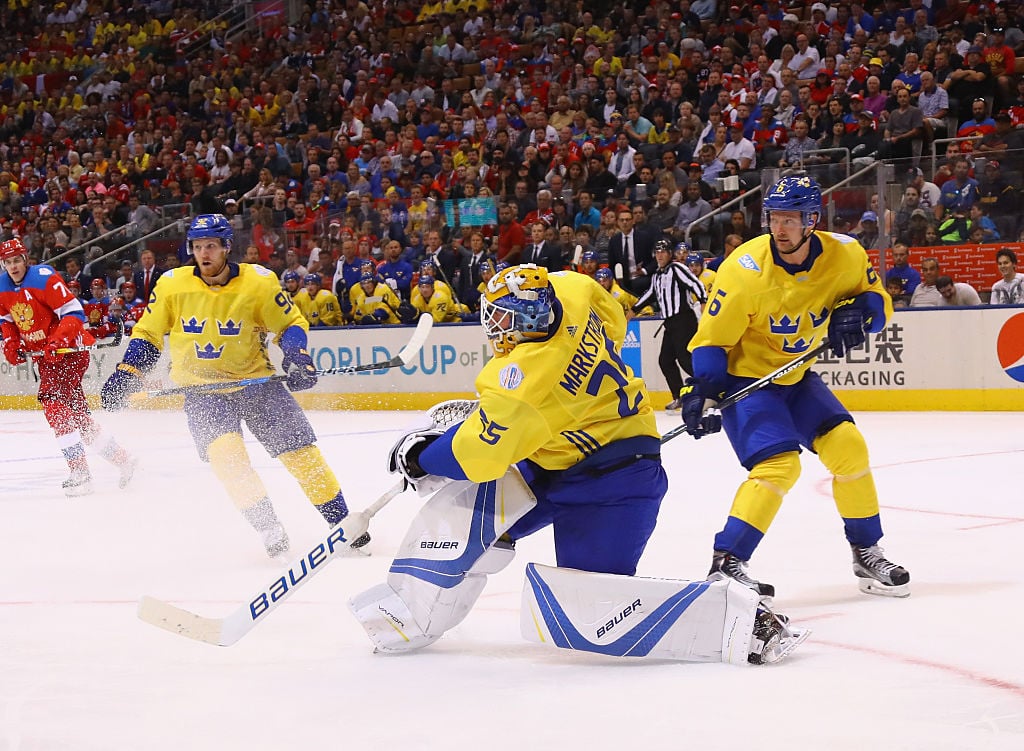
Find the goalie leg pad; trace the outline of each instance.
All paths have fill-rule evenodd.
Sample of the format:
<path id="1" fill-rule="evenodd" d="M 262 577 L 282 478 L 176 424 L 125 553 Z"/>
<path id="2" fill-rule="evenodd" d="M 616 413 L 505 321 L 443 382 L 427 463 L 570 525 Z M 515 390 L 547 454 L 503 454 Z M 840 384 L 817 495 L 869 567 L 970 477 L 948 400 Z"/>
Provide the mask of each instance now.
<path id="1" fill-rule="evenodd" d="M 497 541 L 515 522 L 534 507 L 536 500 L 517 470 L 512 469 L 500 480 L 479 485 L 464 481 L 453 482 L 434 495 L 415 518 L 392 564 L 386 583 L 350 599 L 350 608 L 379 650 L 393 652 L 415 649 L 431 643 L 464 619 L 484 588 L 488 574 L 496 573 L 506 567 L 515 555 L 512 546 Z M 399 634 L 389 613 L 397 616 L 404 624 Z"/>
<path id="2" fill-rule="evenodd" d="M 526 640 L 566 649 L 585 651 L 611 656 L 641 657 L 696 662 L 728 662 L 734 664 L 749 664 L 759 599 L 756 593 L 731 581 L 697 582 L 592 573 L 529 563 L 527 567 L 521 610 L 521 633 Z"/>

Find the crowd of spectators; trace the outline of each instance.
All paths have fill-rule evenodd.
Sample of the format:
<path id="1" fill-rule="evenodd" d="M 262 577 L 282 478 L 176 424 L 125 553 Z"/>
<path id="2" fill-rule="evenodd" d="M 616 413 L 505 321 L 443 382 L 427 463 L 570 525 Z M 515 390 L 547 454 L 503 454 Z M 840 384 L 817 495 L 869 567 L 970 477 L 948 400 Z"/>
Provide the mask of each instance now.
<path id="1" fill-rule="evenodd" d="M 585 252 L 611 268 L 622 290 L 640 293 L 644 283 L 608 253 L 622 238 L 621 208 L 633 213 L 632 232 L 684 240 L 712 256 L 760 232 L 757 198 L 709 218 L 707 214 L 757 185 L 764 168 L 805 170 L 828 184 L 879 158 L 895 163 L 902 198 L 882 211 L 876 201 L 836 215 L 835 229 L 854 233 L 869 247 L 1016 240 L 1022 228 L 1019 195 L 1024 170 L 1024 86 L 1015 61 L 1024 48 L 1018 3 L 874 2 L 744 4 L 681 0 L 632 4 L 479 0 L 329 0 L 251 4 L 158 0 L 73 0 L 59 3 L 10 0 L 0 13 L 0 235 L 21 237 L 37 262 L 54 258 L 115 288 L 125 260 L 137 265 L 138 245 L 107 261 L 103 255 L 183 214 L 223 212 L 236 227 L 236 257 L 263 264 L 281 276 L 320 277 L 316 290 L 337 296 L 344 320 L 370 322 L 354 305 L 383 282 L 399 300 L 376 320 L 401 320 L 397 306 L 414 304 L 421 271 L 449 289 L 445 321 L 471 317 L 481 284 L 496 265 L 530 258 L 555 269 L 579 268 Z M 187 260 L 173 242 L 153 245 L 160 269 Z M 939 145 L 940 162 L 934 170 L 928 156 L 936 139 L 964 138 Z"/>

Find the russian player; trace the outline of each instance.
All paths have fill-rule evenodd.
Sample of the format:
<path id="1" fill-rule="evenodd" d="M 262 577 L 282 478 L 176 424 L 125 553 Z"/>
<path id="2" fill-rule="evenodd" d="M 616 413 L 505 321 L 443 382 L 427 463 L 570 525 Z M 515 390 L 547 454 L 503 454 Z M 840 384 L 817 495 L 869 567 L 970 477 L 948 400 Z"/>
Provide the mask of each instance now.
<path id="1" fill-rule="evenodd" d="M 405 433 L 393 447 L 388 464 L 422 494 L 434 493 L 410 528 L 385 583 L 354 597 L 349 605 L 381 652 L 401 652 L 429 645 L 466 616 L 490 575 L 510 563 L 517 540 L 552 525 L 558 567 L 528 565 L 523 615 L 524 635 L 556 646 L 611 654 L 692 660 L 759 661 L 781 657 L 782 626 L 766 611 L 758 612 L 758 596 L 736 582 L 696 583 L 634 578 L 639 559 L 653 530 L 667 485 L 651 401 L 643 383 L 621 360 L 626 321 L 620 305 L 590 278 L 573 272 L 549 273 L 545 268 L 528 263 L 503 270 L 491 278 L 481 302 L 481 322 L 494 354 L 475 381 L 479 402 L 466 402 L 465 416 L 450 427 L 436 418 Z M 795 646 L 792 634 L 785 649 Z"/>
<path id="2" fill-rule="evenodd" d="M 267 331 L 284 352 L 282 364 L 290 391 L 309 389 L 317 383 L 317 372 L 306 348 L 308 325 L 272 272 L 259 265 L 228 262 L 234 232 L 223 214 L 196 215 L 187 233 L 187 247 L 196 264 L 169 270 L 158 279 L 145 313 L 135 327 L 124 358 L 102 388 L 103 406 L 110 410 L 123 409 L 129 395 L 141 389 L 142 377 L 157 363 L 167 334 L 173 381 L 182 386 L 217 383 L 273 375 L 266 344 Z M 282 462 L 329 525 L 336 525 L 349 512 L 338 481 L 315 444 L 316 434 L 294 398 L 281 382 L 263 382 L 242 388 L 187 393 L 184 404 L 188 425 L 201 459 L 209 464 L 238 509 L 259 534 L 270 557 L 288 551 L 288 539 L 259 476 L 254 471 L 240 431 L 243 421 L 269 454 Z"/>
<path id="3" fill-rule="evenodd" d="M 363 273 L 360 283 L 351 293 L 350 297 L 352 304 L 352 315 L 355 322 L 363 325 L 386 324 L 396 324 L 400 322 L 397 310 L 401 305 L 401 301 L 393 289 L 383 281 L 379 281 L 375 272 L 368 271 Z"/>
<path id="4" fill-rule="evenodd" d="M 0 330 L 2 334 L 4 358 L 13 366 L 23 364 L 30 358 L 37 362 L 39 374 L 38 400 L 71 471 L 62 486 L 68 496 L 86 495 L 92 491 L 91 476 L 84 446 L 96 447 L 101 455 L 119 469 L 121 489 L 127 487 L 137 463 L 113 438 L 104 436 L 98 424 L 92 419 L 82 386 L 82 380 L 90 361 L 89 351 L 60 353 L 61 349 L 94 344 L 95 338 L 85 327 L 85 314 L 82 304 L 52 267 L 45 265 L 28 266 L 28 253 L 19 238 L 0 243 L 0 256 L 7 274 L 0 277 Z"/>
<path id="5" fill-rule="evenodd" d="M 814 451 L 833 476 L 832 491 L 853 554 L 853 568 L 863 592 L 901 597 L 909 594 L 909 572 L 887 560 L 877 545 L 882 535 L 878 501 L 865 441 L 846 410 L 807 363 L 720 413 L 717 409 L 718 400 L 786 364 L 819 343 L 825 333 L 836 357 L 864 343 L 866 332 L 880 332 L 893 312 L 892 302 L 861 245 L 849 236 L 813 230 L 821 216 L 822 200 L 818 184 L 807 176 L 780 179 L 763 202 L 770 231 L 739 246 L 719 268 L 712 297 L 692 342 L 694 376 L 682 390 L 682 416 L 688 432 L 697 438 L 723 428 L 748 476 L 736 494 L 725 528 L 716 536 L 710 577 L 731 577 L 765 596 L 773 596 L 775 587 L 751 578 L 745 567 L 800 472 L 801 446 Z"/>
<path id="6" fill-rule="evenodd" d="M 304 279 L 305 290 L 310 299 L 309 312 L 307 319 L 311 327 L 334 326 L 342 325 L 341 307 L 335 294 L 322 288 L 322 277 L 318 274 L 307 274 Z"/>

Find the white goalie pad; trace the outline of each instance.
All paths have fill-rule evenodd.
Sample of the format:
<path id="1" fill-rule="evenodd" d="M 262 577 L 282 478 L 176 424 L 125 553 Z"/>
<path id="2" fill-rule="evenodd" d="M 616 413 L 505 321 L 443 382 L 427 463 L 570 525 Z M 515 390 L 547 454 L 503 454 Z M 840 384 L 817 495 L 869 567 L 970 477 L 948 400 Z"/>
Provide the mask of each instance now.
<path id="1" fill-rule="evenodd" d="M 758 603 L 757 594 L 733 581 L 695 582 L 592 573 L 529 563 L 527 567 L 521 607 L 521 632 L 525 639 L 559 648 L 592 652 L 611 656 L 639 657 L 697 662 L 726 662 L 742 665 L 748 664 Z"/>
<path id="2" fill-rule="evenodd" d="M 497 540 L 536 505 L 536 500 L 517 469 L 512 468 L 499 480 L 481 484 L 455 480 L 430 498 L 413 521 L 391 566 L 387 582 L 352 598 L 348 605 L 380 652 L 404 652 L 430 644 L 465 618 L 485 586 L 487 575 L 503 570 L 515 556 L 512 546 Z"/>

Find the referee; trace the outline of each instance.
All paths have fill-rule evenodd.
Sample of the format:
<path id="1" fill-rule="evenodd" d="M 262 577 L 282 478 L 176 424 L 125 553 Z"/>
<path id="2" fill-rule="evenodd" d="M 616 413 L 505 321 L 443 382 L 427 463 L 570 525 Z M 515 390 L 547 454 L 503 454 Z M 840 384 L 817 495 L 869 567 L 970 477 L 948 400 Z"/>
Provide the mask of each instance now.
<path id="1" fill-rule="evenodd" d="M 664 319 L 664 333 L 659 359 L 659 366 L 666 380 L 674 401 L 666 406 L 666 411 L 678 411 L 681 406 L 679 394 L 684 384 L 679 368 L 692 376 L 692 358 L 687 346 L 697 329 L 699 315 L 706 298 L 705 286 L 684 264 L 673 261 L 669 240 L 659 239 L 654 246 L 654 256 L 658 267 L 652 276 L 650 287 L 631 308 L 634 313 L 656 300 Z"/>

